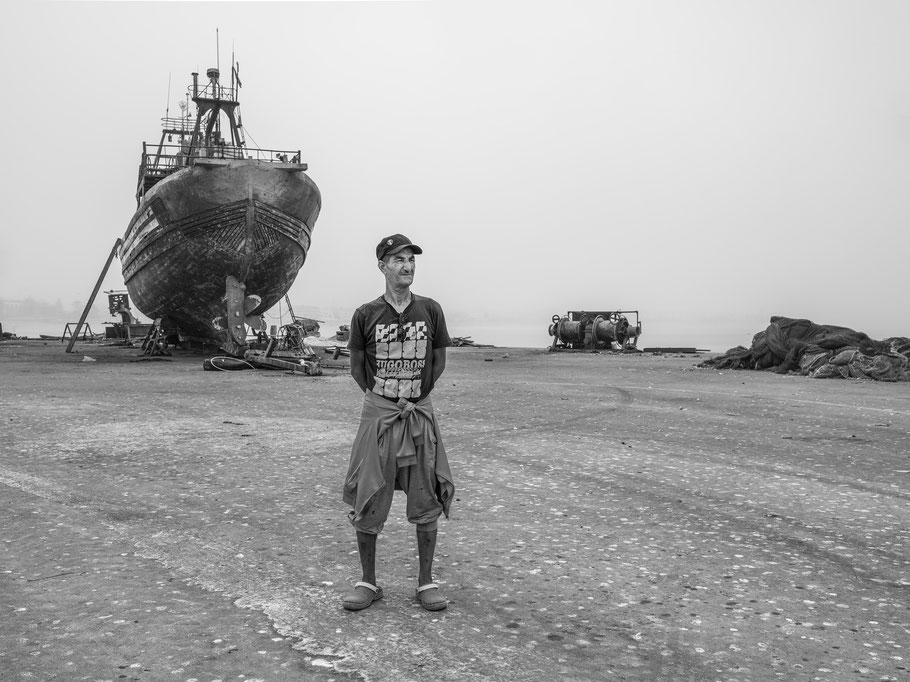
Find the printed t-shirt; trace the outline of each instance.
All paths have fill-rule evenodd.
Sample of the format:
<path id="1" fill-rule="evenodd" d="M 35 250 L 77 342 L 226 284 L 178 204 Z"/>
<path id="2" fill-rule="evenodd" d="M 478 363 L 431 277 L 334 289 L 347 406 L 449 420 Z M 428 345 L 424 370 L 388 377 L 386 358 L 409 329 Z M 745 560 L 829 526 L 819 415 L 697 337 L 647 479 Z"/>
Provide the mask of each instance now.
<path id="1" fill-rule="evenodd" d="M 359 307 L 352 318 L 348 348 L 366 352 L 366 380 L 374 393 L 392 400 L 403 398 L 413 402 L 429 395 L 433 387 L 432 350 L 452 346 L 441 306 L 432 299 L 412 294 L 412 301 L 400 315 L 382 296 Z"/>

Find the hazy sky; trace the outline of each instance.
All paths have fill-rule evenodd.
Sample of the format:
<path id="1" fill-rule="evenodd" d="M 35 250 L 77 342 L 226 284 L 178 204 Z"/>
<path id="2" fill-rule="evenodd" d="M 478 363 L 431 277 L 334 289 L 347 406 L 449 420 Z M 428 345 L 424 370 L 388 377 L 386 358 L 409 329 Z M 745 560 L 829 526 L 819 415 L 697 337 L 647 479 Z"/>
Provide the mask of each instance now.
<path id="1" fill-rule="evenodd" d="M 15 0 L 7 5 L 0 28 L 3 152 L 0 299 L 86 300 L 115 239 L 122 235 L 136 207 L 134 195 L 142 140 L 157 141 L 167 105 L 174 116 L 192 73 L 216 64 L 216 28 L 223 74 L 234 50 L 242 74 L 241 111 L 248 138 L 265 148 L 300 148 L 324 200 L 310 254 L 290 294 L 294 304 L 348 312 L 383 290 L 373 251 L 380 237 L 402 231 L 423 247 L 413 290 L 442 302 L 454 334 L 467 335 L 500 321 L 539 329 L 539 345 L 546 345 L 550 316 L 572 309 L 638 309 L 645 327 L 641 345 L 697 345 L 718 350 L 749 341 L 776 314 L 853 327 L 878 338 L 910 334 L 910 311 L 903 300 L 910 249 L 910 1 L 672 0 L 668 1 L 432 0 L 404 2 L 55 2 Z M 124 288 L 117 260 L 103 288 Z"/>

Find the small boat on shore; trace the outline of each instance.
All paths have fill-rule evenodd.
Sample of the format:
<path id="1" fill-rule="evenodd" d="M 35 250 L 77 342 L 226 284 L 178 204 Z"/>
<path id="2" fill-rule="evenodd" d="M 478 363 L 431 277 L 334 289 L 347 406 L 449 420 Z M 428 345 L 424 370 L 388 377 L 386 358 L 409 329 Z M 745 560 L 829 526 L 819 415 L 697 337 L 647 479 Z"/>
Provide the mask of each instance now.
<path id="1" fill-rule="evenodd" d="M 262 315 L 287 293 L 305 261 L 321 205 L 320 190 L 308 176 L 299 150 L 269 150 L 246 145 L 237 99 L 241 85 L 236 63 L 231 69 L 230 85 L 221 85 L 219 68 L 207 69 L 208 82 L 202 86 L 195 72 L 178 119 L 165 116 L 160 142 L 143 144 L 136 196 L 138 206 L 123 237 L 119 254 L 125 285 L 138 310 L 184 338 L 217 344 L 230 355 L 241 356 L 247 347 L 248 330 L 262 331 Z M 195 104 L 195 115 L 188 113 L 190 100 Z"/>

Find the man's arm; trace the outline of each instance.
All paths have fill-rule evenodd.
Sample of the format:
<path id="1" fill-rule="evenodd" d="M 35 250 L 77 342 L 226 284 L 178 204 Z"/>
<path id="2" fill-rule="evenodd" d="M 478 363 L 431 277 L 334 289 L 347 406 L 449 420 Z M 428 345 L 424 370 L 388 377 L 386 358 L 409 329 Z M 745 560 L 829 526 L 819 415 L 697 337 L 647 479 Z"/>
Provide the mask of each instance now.
<path id="1" fill-rule="evenodd" d="M 434 385 L 444 371 L 446 364 L 446 347 L 432 349 L 433 358 L 432 375 Z"/>
<path id="2" fill-rule="evenodd" d="M 352 377 L 363 392 L 367 392 L 368 388 L 365 365 L 366 357 L 366 352 L 363 350 L 350 349 L 350 372 Z"/>

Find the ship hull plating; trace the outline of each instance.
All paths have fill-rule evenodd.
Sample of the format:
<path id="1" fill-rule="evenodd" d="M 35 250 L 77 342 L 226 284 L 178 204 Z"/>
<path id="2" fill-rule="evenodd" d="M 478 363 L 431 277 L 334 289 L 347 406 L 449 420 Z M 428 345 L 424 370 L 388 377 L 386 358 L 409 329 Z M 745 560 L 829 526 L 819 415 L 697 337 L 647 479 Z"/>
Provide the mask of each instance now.
<path id="1" fill-rule="evenodd" d="M 250 160 L 213 161 L 200 161 L 165 178 L 148 191 L 129 224 L 120 253 L 125 284 L 137 308 L 151 318 L 164 318 L 186 336 L 213 340 L 227 350 L 236 350 L 225 327 L 231 316 L 225 301 L 228 278 L 245 286 L 246 304 L 243 315 L 257 316 L 275 305 L 289 290 L 306 259 L 312 233 L 322 203 L 319 190 L 300 165 L 268 163 Z"/>

